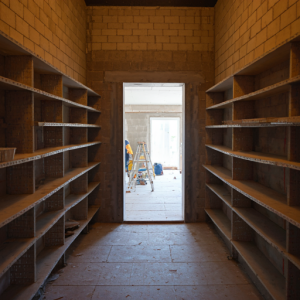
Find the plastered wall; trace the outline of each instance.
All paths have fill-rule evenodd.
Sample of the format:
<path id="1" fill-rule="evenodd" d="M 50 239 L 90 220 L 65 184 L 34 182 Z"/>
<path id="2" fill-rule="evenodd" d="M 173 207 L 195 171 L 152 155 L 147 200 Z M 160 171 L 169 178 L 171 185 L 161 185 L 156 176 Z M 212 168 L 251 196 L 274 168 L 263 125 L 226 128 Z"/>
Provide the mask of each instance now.
<path id="1" fill-rule="evenodd" d="M 101 94 L 101 117 L 102 121 L 101 134 L 102 145 L 97 157 L 101 162 L 99 177 L 101 185 L 97 200 L 101 207 L 98 216 L 98 221 L 109 222 L 119 222 L 123 221 L 123 124 L 123 82 L 176 82 L 185 84 L 185 106 L 184 110 L 185 128 L 184 134 L 186 147 L 185 152 L 185 221 L 190 222 L 205 221 L 205 172 L 201 166 L 205 161 L 205 91 L 214 84 L 214 8 L 206 8 L 114 7 L 88 7 L 87 23 L 87 83 L 96 91 Z"/>
<path id="2" fill-rule="evenodd" d="M 265 53 L 280 45 L 286 40 L 300 33 L 300 0 L 218 0 L 215 9 L 215 77 L 216 75 L 215 83 L 217 83 L 250 63 Z"/>
<path id="3" fill-rule="evenodd" d="M 84 0 L 0 0 L 0 30 L 44 59 L 56 67 L 63 72 L 84 84 L 86 83 L 86 6 Z"/>

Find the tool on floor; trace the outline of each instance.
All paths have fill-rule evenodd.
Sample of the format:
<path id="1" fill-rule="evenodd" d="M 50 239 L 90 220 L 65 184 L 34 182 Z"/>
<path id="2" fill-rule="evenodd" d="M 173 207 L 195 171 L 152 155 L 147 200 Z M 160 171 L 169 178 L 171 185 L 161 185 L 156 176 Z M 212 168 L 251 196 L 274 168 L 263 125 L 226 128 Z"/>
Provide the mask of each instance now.
<path id="1" fill-rule="evenodd" d="M 140 180 L 139 176 L 140 168 L 140 164 L 143 164 L 144 166 L 145 171 L 147 171 L 148 179 L 151 185 L 152 192 L 154 191 L 153 174 L 153 168 L 150 156 L 149 151 L 145 142 L 138 142 L 138 145 L 136 153 L 132 164 L 132 168 L 130 172 L 130 177 L 128 185 L 128 189 L 133 189 L 135 190 L 137 182 L 137 180 Z"/>

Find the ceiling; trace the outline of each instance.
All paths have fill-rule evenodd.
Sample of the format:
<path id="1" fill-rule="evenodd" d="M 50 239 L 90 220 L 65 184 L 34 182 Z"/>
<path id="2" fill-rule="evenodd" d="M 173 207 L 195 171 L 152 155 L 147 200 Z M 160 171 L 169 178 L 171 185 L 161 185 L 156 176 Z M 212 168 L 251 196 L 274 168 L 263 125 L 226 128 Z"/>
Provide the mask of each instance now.
<path id="1" fill-rule="evenodd" d="M 125 104 L 128 105 L 182 105 L 182 96 L 183 98 L 182 84 L 176 84 L 165 86 L 161 85 L 147 84 L 148 85 L 142 84 L 139 86 L 134 85 L 124 84 L 125 94 Z"/>
<path id="2" fill-rule="evenodd" d="M 217 1 L 218 0 L 85 0 L 87 6 L 156 6 L 160 7 L 164 6 L 175 7 L 214 7 Z"/>

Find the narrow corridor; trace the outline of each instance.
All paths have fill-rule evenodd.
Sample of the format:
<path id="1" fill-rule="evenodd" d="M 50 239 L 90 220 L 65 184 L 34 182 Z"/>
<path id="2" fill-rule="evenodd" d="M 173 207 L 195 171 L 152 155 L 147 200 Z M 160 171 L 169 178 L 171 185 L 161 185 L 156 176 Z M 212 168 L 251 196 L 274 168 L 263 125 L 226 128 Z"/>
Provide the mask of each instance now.
<path id="1" fill-rule="evenodd" d="M 59 271 L 59 278 L 46 288 L 45 300 L 65 299 L 69 300 L 88 299 L 94 300 L 99 299 L 111 300 L 128 299 L 140 300 L 159 299 L 184 299 L 188 300 L 197 299 L 213 300 L 232 299 L 255 300 L 262 299 L 259 293 L 239 267 L 235 261 L 227 259 L 229 252 L 213 229 L 207 224 L 173 224 L 157 225 L 104 224 L 96 223 L 90 227 L 90 232 L 86 235 L 81 235 L 73 244 L 67 259 L 67 266 Z"/>

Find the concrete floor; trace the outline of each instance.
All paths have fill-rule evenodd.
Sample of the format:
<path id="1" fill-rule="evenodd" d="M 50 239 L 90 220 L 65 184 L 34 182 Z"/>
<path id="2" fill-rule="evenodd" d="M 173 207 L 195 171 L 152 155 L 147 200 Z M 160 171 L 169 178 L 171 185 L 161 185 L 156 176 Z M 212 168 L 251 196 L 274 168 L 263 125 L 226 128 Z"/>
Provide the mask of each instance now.
<path id="1" fill-rule="evenodd" d="M 86 235 L 81 235 L 72 246 L 66 267 L 59 271 L 60 275 L 58 279 L 51 284 L 47 285 L 44 299 L 49 300 L 61 299 L 72 300 L 86 299 L 93 300 L 99 299 L 112 300 L 127 299 L 138 300 L 197 299 L 212 300 L 233 299 L 254 300 L 263 299 L 249 280 L 234 261 L 226 259 L 229 254 L 223 243 L 212 228 L 207 223 L 195 224 L 157 224 L 149 225 L 105 224 L 97 223 L 91 226 L 90 232 Z"/>
<path id="2" fill-rule="evenodd" d="M 137 185 L 135 192 L 131 190 L 131 193 L 126 193 L 125 200 L 125 205 L 126 209 L 125 216 L 125 221 L 178 221 L 183 220 L 182 207 L 182 176 L 179 170 L 164 170 L 164 175 L 156 177 L 154 181 L 154 192 L 151 192 L 151 187 L 149 181 L 147 185 Z"/>

